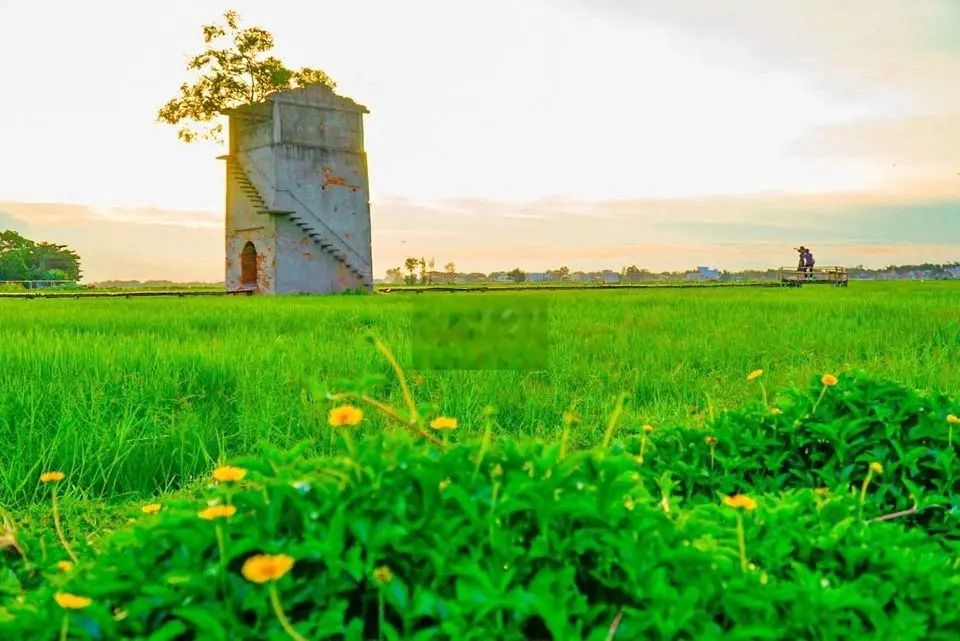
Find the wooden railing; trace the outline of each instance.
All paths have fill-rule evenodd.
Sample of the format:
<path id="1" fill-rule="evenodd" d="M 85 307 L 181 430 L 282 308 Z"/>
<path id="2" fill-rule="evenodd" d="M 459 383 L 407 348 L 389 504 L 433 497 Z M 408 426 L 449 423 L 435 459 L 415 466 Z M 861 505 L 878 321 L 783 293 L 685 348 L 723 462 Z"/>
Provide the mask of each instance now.
<path id="1" fill-rule="evenodd" d="M 824 267 L 803 268 L 793 267 L 782 267 L 778 270 L 780 285 L 821 284 L 830 284 L 836 286 L 847 286 L 848 280 L 848 274 L 846 268 L 839 266 L 828 266 Z"/>

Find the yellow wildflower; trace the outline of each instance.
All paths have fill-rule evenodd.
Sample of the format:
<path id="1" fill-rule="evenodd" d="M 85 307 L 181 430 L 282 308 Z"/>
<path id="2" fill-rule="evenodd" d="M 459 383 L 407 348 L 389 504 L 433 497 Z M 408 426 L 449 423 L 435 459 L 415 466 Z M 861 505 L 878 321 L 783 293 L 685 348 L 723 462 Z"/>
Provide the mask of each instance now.
<path id="1" fill-rule="evenodd" d="M 249 581 L 262 584 L 268 581 L 275 581 L 281 578 L 291 570 L 294 564 L 294 559 L 287 555 L 265 555 L 261 554 L 250 557 L 243 565 L 241 571 L 244 577 Z"/>
<path id="2" fill-rule="evenodd" d="M 834 386 L 838 384 L 838 379 L 835 375 L 829 374 L 825 374 L 821 379 L 822 384 L 826 386 Z"/>
<path id="3" fill-rule="evenodd" d="M 143 513 L 150 514 L 154 514 L 160 510 L 162 506 L 159 504 L 153 503 L 155 504 L 150 504 L 144 505 L 141 509 Z"/>
<path id="4" fill-rule="evenodd" d="M 438 431 L 447 430 L 451 430 L 457 427 L 457 419 L 443 416 L 441 416 L 433 420 L 430 424 L 431 428 Z"/>
<path id="5" fill-rule="evenodd" d="M 756 501 L 748 496 L 739 494 L 723 498 L 724 503 L 729 506 L 735 508 L 742 508 L 749 511 L 755 509 L 757 505 Z"/>
<path id="6" fill-rule="evenodd" d="M 359 424 L 363 418 L 363 414 L 361 410 L 351 405 L 345 405 L 330 409 L 328 417 L 328 421 L 330 425 L 335 427 L 348 426 L 355 426 Z"/>
<path id="7" fill-rule="evenodd" d="M 708 436 L 706 437 L 705 438 L 705 443 L 709 446 L 714 446 L 718 443 L 718 439 L 716 437 L 712 436 Z"/>
<path id="8" fill-rule="evenodd" d="M 763 375 L 763 371 L 762 369 L 758 369 L 748 374 L 747 379 L 748 381 L 752 381 L 758 378 Z"/>
<path id="9" fill-rule="evenodd" d="M 78 610 L 88 607 L 92 602 L 92 600 L 88 598 L 61 592 L 57 592 L 54 596 L 55 601 L 61 608 L 65 609 Z"/>
<path id="10" fill-rule="evenodd" d="M 61 480 L 65 477 L 64 473 L 59 471 L 52 471 L 41 474 L 40 479 L 41 483 L 46 483 L 57 482 Z"/>
<path id="11" fill-rule="evenodd" d="M 64 560 L 57 562 L 57 567 L 60 571 L 65 572 L 69 572 L 75 566 L 72 562 Z"/>
<path id="12" fill-rule="evenodd" d="M 374 580 L 380 585 L 385 585 L 389 583 L 393 580 L 394 576 L 390 568 L 384 565 L 377 568 L 374 572 Z"/>
<path id="13" fill-rule="evenodd" d="M 771 409 L 771 413 L 775 415 L 779 415 L 782 414 L 782 410 L 779 408 L 775 407 Z"/>
<path id="14" fill-rule="evenodd" d="M 206 508 L 198 513 L 199 517 L 206 520 L 213 520 L 217 518 L 228 518 L 233 516 L 236 512 L 236 507 L 231 505 L 219 505 Z"/>
<path id="15" fill-rule="evenodd" d="M 242 468 L 231 466 L 220 466 L 213 471 L 212 475 L 215 480 L 219 482 L 236 482 L 242 480 L 246 474 L 246 470 Z"/>
<path id="16" fill-rule="evenodd" d="M 653 431 L 654 431 L 654 429 L 652 425 L 646 424 L 642 428 L 645 433 L 649 433 Z"/>
<path id="17" fill-rule="evenodd" d="M 439 489 L 441 492 L 445 490 L 451 484 L 452 480 L 448 478 L 439 482 Z"/>
<path id="18" fill-rule="evenodd" d="M 947 422 L 953 424 L 960 424 L 960 418 L 952 414 L 951 414 L 946 417 Z"/>
<path id="19" fill-rule="evenodd" d="M 883 472 L 883 468 L 881 464 L 877 462 L 874 462 L 870 463 L 870 468 L 874 473 L 878 474 L 882 474 Z"/>

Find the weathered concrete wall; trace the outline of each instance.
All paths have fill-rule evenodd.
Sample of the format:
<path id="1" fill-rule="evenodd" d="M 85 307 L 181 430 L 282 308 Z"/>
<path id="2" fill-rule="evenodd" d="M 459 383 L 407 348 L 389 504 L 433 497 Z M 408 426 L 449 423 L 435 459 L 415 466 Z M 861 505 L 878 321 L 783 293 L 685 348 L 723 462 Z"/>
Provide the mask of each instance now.
<path id="1" fill-rule="evenodd" d="M 339 261 L 321 248 L 288 218 L 277 218 L 276 294 L 291 293 L 326 294 L 346 291 L 363 287 L 363 283 Z"/>
<path id="2" fill-rule="evenodd" d="M 369 183 L 366 156 L 363 147 L 362 112 L 330 107 L 321 96 L 307 104 L 278 103 L 277 112 L 280 118 L 279 143 L 275 148 L 278 188 L 288 190 L 293 194 L 300 205 L 314 213 L 355 251 L 369 267 L 370 273 L 367 284 L 372 285 L 372 243 L 369 198 Z"/>
<path id="3" fill-rule="evenodd" d="M 226 192 L 225 249 L 226 253 L 226 289 L 237 290 L 244 286 L 241 280 L 242 269 L 241 254 L 247 242 L 252 242 L 257 252 L 257 292 L 274 294 L 276 285 L 276 239 L 275 222 L 272 217 L 257 212 L 257 204 L 245 195 L 238 182 L 227 169 Z M 248 144 L 252 150 L 248 153 L 252 163 L 254 160 L 261 170 L 247 170 L 248 176 L 263 197 L 271 193 L 262 187 L 270 182 L 264 177 L 264 171 L 272 171 L 273 159 L 268 136 L 273 135 L 269 123 L 252 123 L 230 118 L 230 153 L 245 153 Z"/>
<path id="4" fill-rule="evenodd" d="M 276 222 L 272 217 L 257 213 L 253 205 L 240 190 L 236 181 L 228 173 L 227 181 L 226 226 L 225 248 L 226 254 L 226 288 L 231 291 L 241 289 L 241 255 L 244 247 L 248 241 L 253 243 L 257 252 L 257 291 L 264 293 L 275 293 L 276 279 Z"/>

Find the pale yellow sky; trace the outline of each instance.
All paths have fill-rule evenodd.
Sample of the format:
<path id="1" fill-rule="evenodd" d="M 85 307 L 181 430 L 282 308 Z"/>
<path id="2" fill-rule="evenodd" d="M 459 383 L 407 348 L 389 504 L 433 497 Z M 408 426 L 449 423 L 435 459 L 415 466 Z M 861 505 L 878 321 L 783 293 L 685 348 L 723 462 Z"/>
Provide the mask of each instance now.
<path id="1" fill-rule="evenodd" d="M 845 217 L 843 192 L 894 194 L 898 208 L 911 199 L 960 203 L 960 4 L 953 0 L 731 0 L 722 4 L 700 0 L 492 0 L 481 2 L 359 0 L 355 2 L 239 0 L 226 5 L 205 0 L 170 1 L 160 8 L 120 1 L 0 0 L 0 65 L 8 92 L 0 109 L 0 210 L 48 236 L 61 229 L 29 202 L 88 206 L 74 224 L 85 229 L 117 219 L 135 221 L 146 230 L 168 222 L 184 232 L 221 225 L 224 175 L 214 146 L 180 144 L 173 128 L 153 123 L 156 111 L 185 79 L 184 60 L 201 48 L 199 25 L 218 19 L 225 7 L 237 8 L 246 24 L 263 25 L 276 36 L 278 54 L 292 66 L 321 66 L 337 80 L 340 91 L 372 109 L 366 123 L 374 218 L 374 264 L 378 275 L 410 254 L 449 255 L 465 269 L 548 268 L 567 244 L 590 261 L 590 247 L 596 247 L 596 267 L 613 267 L 607 246 L 671 246 L 654 267 L 672 267 L 678 251 L 688 266 L 721 257 L 728 268 L 755 262 L 748 239 L 722 253 L 694 229 L 673 238 L 650 221 L 673 210 L 696 211 L 710 222 L 736 224 L 739 217 L 769 223 L 755 196 L 722 208 L 710 196 L 769 194 L 804 194 Z M 94 232 L 85 249 L 90 277 L 146 277 L 97 243 Z M 221 279 L 222 243 L 200 243 L 189 257 L 201 279 Z M 596 220 L 589 245 L 558 211 L 587 207 Z M 960 240 L 937 234 L 938 243 L 915 242 L 918 251 L 949 255 Z M 164 277 L 170 247 L 157 246 L 153 277 Z M 788 214 L 782 240 L 788 252 L 798 231 Z M 861 238 L 881 248 L 888 238 L 867 227 Z M 615 230 L 601 221 L 609 210 L 624 221 Z M 522 209 L 542 219 L 503 216 Z M 474 246 L 477 232 L 487 234 L 482 248 Z M 635 263 L 653 255 L 638 249 Z M 482 224 L 495 209 L 496 223 Z M 531 234 L 548 244 L 539 250 Z"/>

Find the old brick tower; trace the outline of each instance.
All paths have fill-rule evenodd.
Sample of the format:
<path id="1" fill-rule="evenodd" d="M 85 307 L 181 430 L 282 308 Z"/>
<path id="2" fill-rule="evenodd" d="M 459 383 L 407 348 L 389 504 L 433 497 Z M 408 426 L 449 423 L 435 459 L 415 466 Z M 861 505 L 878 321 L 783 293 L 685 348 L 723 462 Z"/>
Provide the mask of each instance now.
<path id="1" fill-rule="evenodd" d="M 250 290 L 265 294 L 336 293 L 354 289 L 372 291 L 372 256 L 368 174 L 363 133 L 363 117 L 369 110 L 323 85 L 315 85 L 273 93 L 263 103 L 249 104 L 229 110 L 229 153 L 221 158 L 226 161 L 226 286 L 229 291 Z"/>

